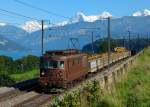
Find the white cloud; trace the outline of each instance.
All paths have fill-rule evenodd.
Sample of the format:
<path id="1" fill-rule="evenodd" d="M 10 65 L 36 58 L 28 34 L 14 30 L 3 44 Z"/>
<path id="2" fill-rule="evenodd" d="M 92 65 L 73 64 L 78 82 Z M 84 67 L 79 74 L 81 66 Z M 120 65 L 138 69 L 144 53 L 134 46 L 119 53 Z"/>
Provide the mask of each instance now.
<path id="1" fill-rule="evenodd" d="M 28 32 L 33 32 L 38 30 L 41 29 L 41 24 L 39 22 L 35 21 L 28 21 L 22 25 L 22 26 L 20 27 Z M 47 28 L 49 26 L 45 25 L 44 24 L 44 28 Z"/>

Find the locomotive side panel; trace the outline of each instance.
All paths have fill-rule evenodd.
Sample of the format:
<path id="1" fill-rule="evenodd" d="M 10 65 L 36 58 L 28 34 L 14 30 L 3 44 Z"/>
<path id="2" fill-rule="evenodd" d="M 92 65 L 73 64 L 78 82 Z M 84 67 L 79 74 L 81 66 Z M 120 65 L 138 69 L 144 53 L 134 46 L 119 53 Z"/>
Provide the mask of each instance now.
<path id="1" fill-rule="evenodd" d="M 80 55 L 80 56 L 69 58 L 67 62 L 66 78 L 66 80 L 67 84 L 69 82 L 71 82 L 84 76 L 87 75 L 88 71 L 87 73 L 88 67 L 87 60 L 87 56 L 83 55 Z"/>

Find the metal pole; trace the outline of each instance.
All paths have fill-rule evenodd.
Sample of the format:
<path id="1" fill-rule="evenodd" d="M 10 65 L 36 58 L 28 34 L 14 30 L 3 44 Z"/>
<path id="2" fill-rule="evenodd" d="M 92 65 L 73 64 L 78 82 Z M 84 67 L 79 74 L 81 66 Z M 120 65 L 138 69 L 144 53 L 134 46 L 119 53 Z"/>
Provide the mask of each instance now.
<path id="1" fill-rule="evenodd" d="M 110 70 L 110 57 L 111 53 L 110 46 L 110 17 L 108 17 L 108 27 L 107 25 L 108 29 L 107 27 L 108 33 L 108 39 L 107 37 L 108 41 L 108 73 Z"/>
<path id="2" fill-rule="evenodd" d="M 129 42 L 128 40 L 129 44 L 128 42 L 129 46 L 128 44 L 128 49 L 131 50 L 131 45 L 130 41 L 131 43 L 130 39 L 131 33 L 132 32 L 128 31 L 129 35 Z"/>
<path id="3" fill-rule="evenodd" d="M 42 24 L 41 35 L 41 53 L 43 56 L 44 48 L 44 21 L 42 19 L 41 24 Z"/>
<path id="4" fill-rule="evenodd" d="M 140 50 L 140 44 L 139 46 L 140 40 L 140 35 L 138 33 L 138 41 L 137 39 L 138 45 L 138 53 Z"/>
<path id="5" fill-rule="evenodd" d="M 147 31 L 147 48 L 149 45 L 149 35 Z"/>
<path id="6" fill-rule="evenodd" d="M 92 52 L 94 55 L 94 43 L 93 32 L 92 33 Z"/>
<path id="7" fill-rule="evenodd" d="M 148 41 L 149 39 L 148 45 L 150 45 L 150 41 L 149 32 L 148 33 Z"/>
<path id="8" fill-rule="evenodd" d="M 123 36 L 123 47 L 125 47 L 125 36 Z"/>

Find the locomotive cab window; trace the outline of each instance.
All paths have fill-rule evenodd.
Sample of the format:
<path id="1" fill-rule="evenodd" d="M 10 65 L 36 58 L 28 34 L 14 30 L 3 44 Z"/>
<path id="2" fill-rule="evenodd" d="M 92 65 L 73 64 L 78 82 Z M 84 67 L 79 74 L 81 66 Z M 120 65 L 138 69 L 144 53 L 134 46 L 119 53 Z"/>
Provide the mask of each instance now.
<path id="1" fill-rule="evenodd" d="M 48 65 L 48 61 L 43 61 L 42 67 L 44 68 L 48 68 L 49 64 Z"/>
<path id="2" fill-rule="evenodd" d="M 45 68 L 62 68 L 60 69 L 64 68 L 64 61 L 44 61 L 44 65 L 43 63 L 44 67 Z"/>
<path id="3" fill-rule="evenodd" d="M 64 68 L 64 61 L 60 61 L 60 65 L 59 63 L 60 67 L 59 65 L 60 68 Z"/>
<path id="4" fill-rule="evenodd" d="M 58 68 L 58 61 L 49 61 L 49 65 L 48 68 Z"/>

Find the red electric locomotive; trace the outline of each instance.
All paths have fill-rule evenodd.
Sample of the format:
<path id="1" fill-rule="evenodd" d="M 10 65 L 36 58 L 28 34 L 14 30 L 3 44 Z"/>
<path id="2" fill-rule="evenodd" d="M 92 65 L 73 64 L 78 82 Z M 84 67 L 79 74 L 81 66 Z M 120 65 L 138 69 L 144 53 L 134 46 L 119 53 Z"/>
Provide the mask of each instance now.
<path id="1" fill-rule="evenodd" d="M 88 61 L 87 61 L 88 59 L 86 54 L 81 53 L 76 50 L 63 50 L 59 51 L 47 51 L 41 58 L 40 76 L 40 77 L 39 81 L 42 86 L 59 87 L 63 88 L 67 88 L 68 85 L 78 79 L 82 78 L 88 74 Z"/>

